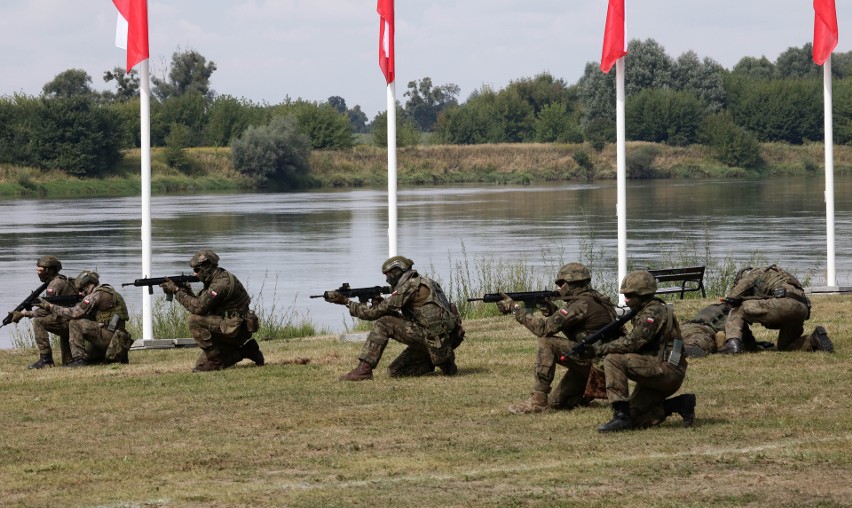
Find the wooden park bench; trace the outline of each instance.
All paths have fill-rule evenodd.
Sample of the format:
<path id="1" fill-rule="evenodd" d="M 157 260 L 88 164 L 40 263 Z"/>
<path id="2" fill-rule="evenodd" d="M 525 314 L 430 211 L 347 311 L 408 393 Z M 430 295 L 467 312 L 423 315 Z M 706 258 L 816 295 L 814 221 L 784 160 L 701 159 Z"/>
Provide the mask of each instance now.
<path id="1" fill-rule="evenodd" d="M 704 289 L 703 279 L 705 271 L 705 266 L 695 266 L 697 267 L 674 268 L 670 269 L 648 270 L 656 279 L 659 287 L 655 294 L 672 294 L 679 293 L 682 300 L 686 292 L 700 291 L 702 296 L 706 298 L 705 287 Z M 673 283 L 680 283 L 674 286 L 664 286 L 660 283 Z"/>

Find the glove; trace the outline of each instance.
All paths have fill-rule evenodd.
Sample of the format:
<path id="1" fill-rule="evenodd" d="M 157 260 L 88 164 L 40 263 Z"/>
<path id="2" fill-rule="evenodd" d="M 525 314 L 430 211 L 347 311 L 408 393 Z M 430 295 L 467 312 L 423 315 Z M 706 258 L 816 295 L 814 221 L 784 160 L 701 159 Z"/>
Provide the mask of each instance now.
<path id="1" fill-rule="evenodd" d="M 50 313 L 54 305 L 43 298 L 39 298 L 37 302 L 34 305 Z"/>
<path id="2" fill-rule="evenodd" d="M 12 322 L 17 324 L 22 318 L 26 317 L 24 313 L 19 311 L 14 311 L 9 313 Z"/>
<path id="3" fill-rule="evenodd" d="M 544 317 L 548 317 L 555 313 L 559 308 L 552 302 L 548 300 L 541 303 L 536 306 Z"/>
<path id="4" fill-rule="evenodd" d="M 371 306 L 375 306 L 379 304 L 384 301 L 384 299 L 381 295 L 377 295 L 370 300 Z"/>
<path id="5" fill-rule="evenodd" d="M 178 292 L 179 288 L 172 280 L 167 277 L 164 283 L 160 283 L 160 287 L 166 295 L 172 295 Z"/>
<path id="6" fill-rule="evenodd" d="M 501 292 L 500 294 L 503 299 L 497 302 L 497 307 L 499 312 L 504 315 L 513 312 L 514 308 L 517 304 L 506 294 Z"/>
<path id="7" fill-rule="evenodd" d="M 337 291 L 329 291 L 324 294 L 324 298 L 326 302 L 342 305 L 346 305 L 350 302 L 348 298 Z"/>

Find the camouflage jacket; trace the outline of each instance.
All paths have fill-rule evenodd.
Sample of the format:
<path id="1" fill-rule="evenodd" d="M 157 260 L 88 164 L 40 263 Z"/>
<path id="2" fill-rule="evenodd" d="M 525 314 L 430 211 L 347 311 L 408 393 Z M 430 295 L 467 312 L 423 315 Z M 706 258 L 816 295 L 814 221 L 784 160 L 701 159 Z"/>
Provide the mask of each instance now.
<path id="1" fill-rule="evenodd" d="M 360 319 L 369 320 L 375 320 L 388 315 L 401 317 L 426 329 L 430 334 L 439 335 L 448 335 L 458 324 L 456 317 L 452 313 L 449 302 L 439 285 L 435 281 L 420 275 L 414 270 L 405 272 L 395 287 L 391 296 L 375 305 L 371 306 L 361 303 L 350 301 L 348 307 L 351 315 Z"/>
<path id="2" fill-rule="evenodd" d="M 180 287 L 175 296 L 180 304 L 186 308 L 190 313 L 198 315 L 210 315 L 225 316 L 233 313 L 243 318 L 248 311 L 251 299 L 241 282 L 232 274 L 222 268 L 217 268 L 209 282 L 205 282 L 203 287 L 196 296 L 189 287 Z"/>
<path id="3" fill-rule="evenodd" d="M 77 292 L 72 280 L 61 274 L 57 274 L 50 282 L 44 293 L 46 297 L 65 296 L 77 294 Z M 39 308 L 32 308 L 32 317 L 44 317 L 51 314 L 44 310 Z"/>
<path id="4" fill-rule="evenodd" d="M 636 353 L 646 355 L 662 357 L 663 351 L 666 347 L 670 347 L 675 337 L 680 337 L 680 329 L 676 318 L 665 302 L 657 298 L 653 298 L 636 312 L 631 321 L 632 329 L 627 335 L 603 344 L 596 346 L 596 353 L 602 355 L 613 353 Z"/>
<path id="5" fill-rule="evenodd" d="M 69 319 L 89 319 L 94 320 L 103 325 L 108 325 L 115 313 L 125 322 L 130 319 L 126 304 L 122 296 L 109 285 L 99 285 L 89 294 L 84 296 L 82 300 L 74 307 L 53 306 L 51 312 L 55 315 Z"/>
<path id="6" fill-rule="evenodd" d="M 615 307 L 611 300 L 590 288 L 581 293 L 568 297 L 563 307 L 548 316 L 538 316 L 521 311 L 514 314 L 517 321 L 522 324 L 538 337 L 553 336 L 562 331 L 566 337 L 574 341 L 580 340 L 616 319 Z"/>

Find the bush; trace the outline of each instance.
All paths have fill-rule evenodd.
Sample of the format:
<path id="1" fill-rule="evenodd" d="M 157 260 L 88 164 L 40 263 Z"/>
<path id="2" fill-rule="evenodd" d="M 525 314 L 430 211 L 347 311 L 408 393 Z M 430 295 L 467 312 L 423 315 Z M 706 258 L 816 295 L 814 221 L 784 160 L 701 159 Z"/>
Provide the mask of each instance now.
<path id="1" fill-rule="evenodd" d="M 243 135 L 232 143 L 232 156 L 235 169 L 245 175 L 255 178 L 262 183 L 269 183 L 286 188 L 303 187 L 310 184 L 308 159 L 310 151 L 310 141 L 306 136 L 297 132 L 295 118 L 278 116 L 272 119 L 268 125 L 248 128 Z"/>
<path id="2" fill-rule="evenodd" d="M 735 124 L 730 113 L 725 112 L 709 116 L 703 121 L 698 136 L 699 142 L 708 145 L 717 159 L 728 166 L 732 167 L 753 168 L 759 163 L 759 145 L 755 136 L 749 132 Z"/>
<path id="3" fill-rule="evenodd" d="M 628 151 L 626 155 L 626 169 L 627 177 L 633 179 L 645 179 L 652 178 L 654 174 L 653 164 L 659 152 L 659 148 L 652 145 L 643 145 L 637 147 L 633 150 Z"/>
<path id="4" fill-rule="evenodd" d="M 616 126 L 614 121 L 598 118 L 590 121 L 586 127 L 586 138 L 596 151 L 601 152 L 607 143 L 616 142 Z"/>

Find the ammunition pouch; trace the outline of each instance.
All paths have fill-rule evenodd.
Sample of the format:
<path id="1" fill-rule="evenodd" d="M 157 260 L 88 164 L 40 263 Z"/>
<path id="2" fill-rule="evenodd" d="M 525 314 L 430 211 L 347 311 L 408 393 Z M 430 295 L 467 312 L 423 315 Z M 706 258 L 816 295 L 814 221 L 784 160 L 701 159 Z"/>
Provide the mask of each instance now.
<path id="1" fill-rule="evenodd" d="M 220 329 L 222 333 L 228 336 L 232 336 L 236 334 L 242 326 L 245 321 L 238 311 L 229 311 L 224 314 L 223 319 L 220 324 Z"/>
<path id="2" fill-rule="evenodd" d="M 106 360 L 113 362 L 120 361 L 124 355 L 124 354 L 128 352 L 133 343 L 133 341 L 129 333 L 122 329 L 118 329 L 114 332 L 105 354 Z"/>

